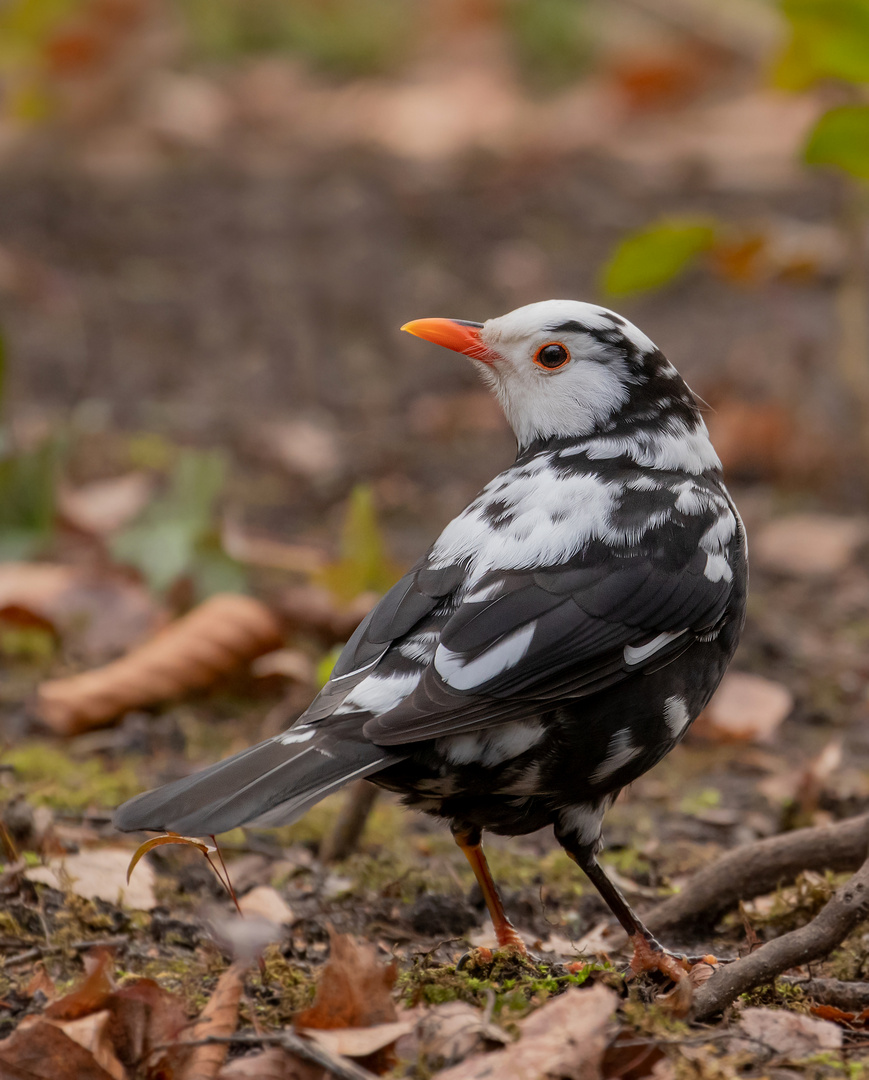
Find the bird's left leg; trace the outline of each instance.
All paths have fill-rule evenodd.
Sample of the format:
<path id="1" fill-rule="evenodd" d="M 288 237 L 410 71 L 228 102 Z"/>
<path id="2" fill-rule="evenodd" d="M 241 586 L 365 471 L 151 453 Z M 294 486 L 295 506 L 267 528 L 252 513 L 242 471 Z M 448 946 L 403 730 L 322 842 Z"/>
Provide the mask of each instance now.
<path id="1" fill-rule="evenodd" d="M 499 947 L 511 947 L 517 950 L 524 956 L 528 955 L 527 949 L 521 937 L 508 919 L 481 845 L 481 832 L 479 828 L 453 822 L 451 826 L 453 837 L 469 862 L 482 893 L 487 908 L 493 923 Z"/>
<path id="2" fill-rule="evenodd" d="M 658 942 L 632 908 L 618 887 L 612 882 L 598 862 L 592 851 L 571 851 L 566 849 L 569 856 L 581 867 L 628 935 L 634 949 L 629 969 L 636 975 L 646 972 L 659 971 L 676 983 L 686 976 L 691 966 L 689 958 L 669 952 Z"/>

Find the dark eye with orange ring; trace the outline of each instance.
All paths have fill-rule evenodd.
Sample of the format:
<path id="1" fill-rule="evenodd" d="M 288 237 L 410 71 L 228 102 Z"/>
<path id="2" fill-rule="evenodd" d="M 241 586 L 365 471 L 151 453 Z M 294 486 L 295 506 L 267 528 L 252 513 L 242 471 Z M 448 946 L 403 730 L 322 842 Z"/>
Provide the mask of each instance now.
<path id="1" fill-rule="evenodd" d="M 570 354 L 567 348 L 559 342 L 551 342 L 540 347 L 534 357 L 534 363 L 546 370 L 553 371 L 565 366 L 570 360 Z"/>

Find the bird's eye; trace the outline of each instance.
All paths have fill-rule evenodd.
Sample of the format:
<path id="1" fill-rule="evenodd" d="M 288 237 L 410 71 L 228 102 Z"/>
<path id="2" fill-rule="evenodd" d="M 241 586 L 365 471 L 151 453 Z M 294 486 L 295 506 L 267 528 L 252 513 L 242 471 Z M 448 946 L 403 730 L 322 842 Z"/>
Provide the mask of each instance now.
<path id="1" fill-rule="evenodd" d="M 570 354 L 567 348 L 559 342 L 550 342 L 540 347 L 535 354 L 533 362 L 545 370 L 553 371 L 565 366 L 570 360 Z"/>

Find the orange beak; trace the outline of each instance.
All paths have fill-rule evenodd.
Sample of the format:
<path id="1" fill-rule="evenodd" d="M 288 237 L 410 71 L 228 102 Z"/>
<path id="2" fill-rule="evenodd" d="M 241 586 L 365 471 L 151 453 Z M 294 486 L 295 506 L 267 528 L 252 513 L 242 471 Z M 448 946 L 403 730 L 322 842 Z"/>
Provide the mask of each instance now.
<path id="1" fill-rule="evenodd" d="M 442 318 L 426 318 L 412 321 L 403 325 L 401 330 L 450 349 L 464 354 L 484 363 L 491 364 L 498 356 L 481 342 L 480 334 L 483 324 Z"/>

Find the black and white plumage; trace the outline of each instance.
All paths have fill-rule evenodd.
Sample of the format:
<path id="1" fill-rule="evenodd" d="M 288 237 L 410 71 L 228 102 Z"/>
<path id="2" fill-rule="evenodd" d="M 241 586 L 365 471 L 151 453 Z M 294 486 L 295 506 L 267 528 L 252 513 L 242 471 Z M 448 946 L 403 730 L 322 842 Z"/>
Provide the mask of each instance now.
<path id="1" fill-rule="evenodd" d="M 273 825 L 293 820 L 326 794 L 362 775 L 403 794 L 407 803 L 451 820 L 455 832 L 473 845 L 484 827 L 513 836 L 553 823 L 558 839 L 602 888 L 595 859 L 603 814 L 620 789 L 654 765 L 677 742 L 712 695 L 734 651 L 743 621 L 748 578 L 743 526 L 721 479 L 720 465 L 691 392 L 673 366 L 642 332 L 614 312 L 575 300 L 535 303 L 482 324 L 437 319 L 407 324 L 410 332 L 468 354 L 500 401 L 519 442 L 517 461 L 489 483 L 357 628 L 317 700 L 287 732 L 193 776 L 131 800 L 115 814 L 117 827 L 212 834 L 246 823 Z"/>

